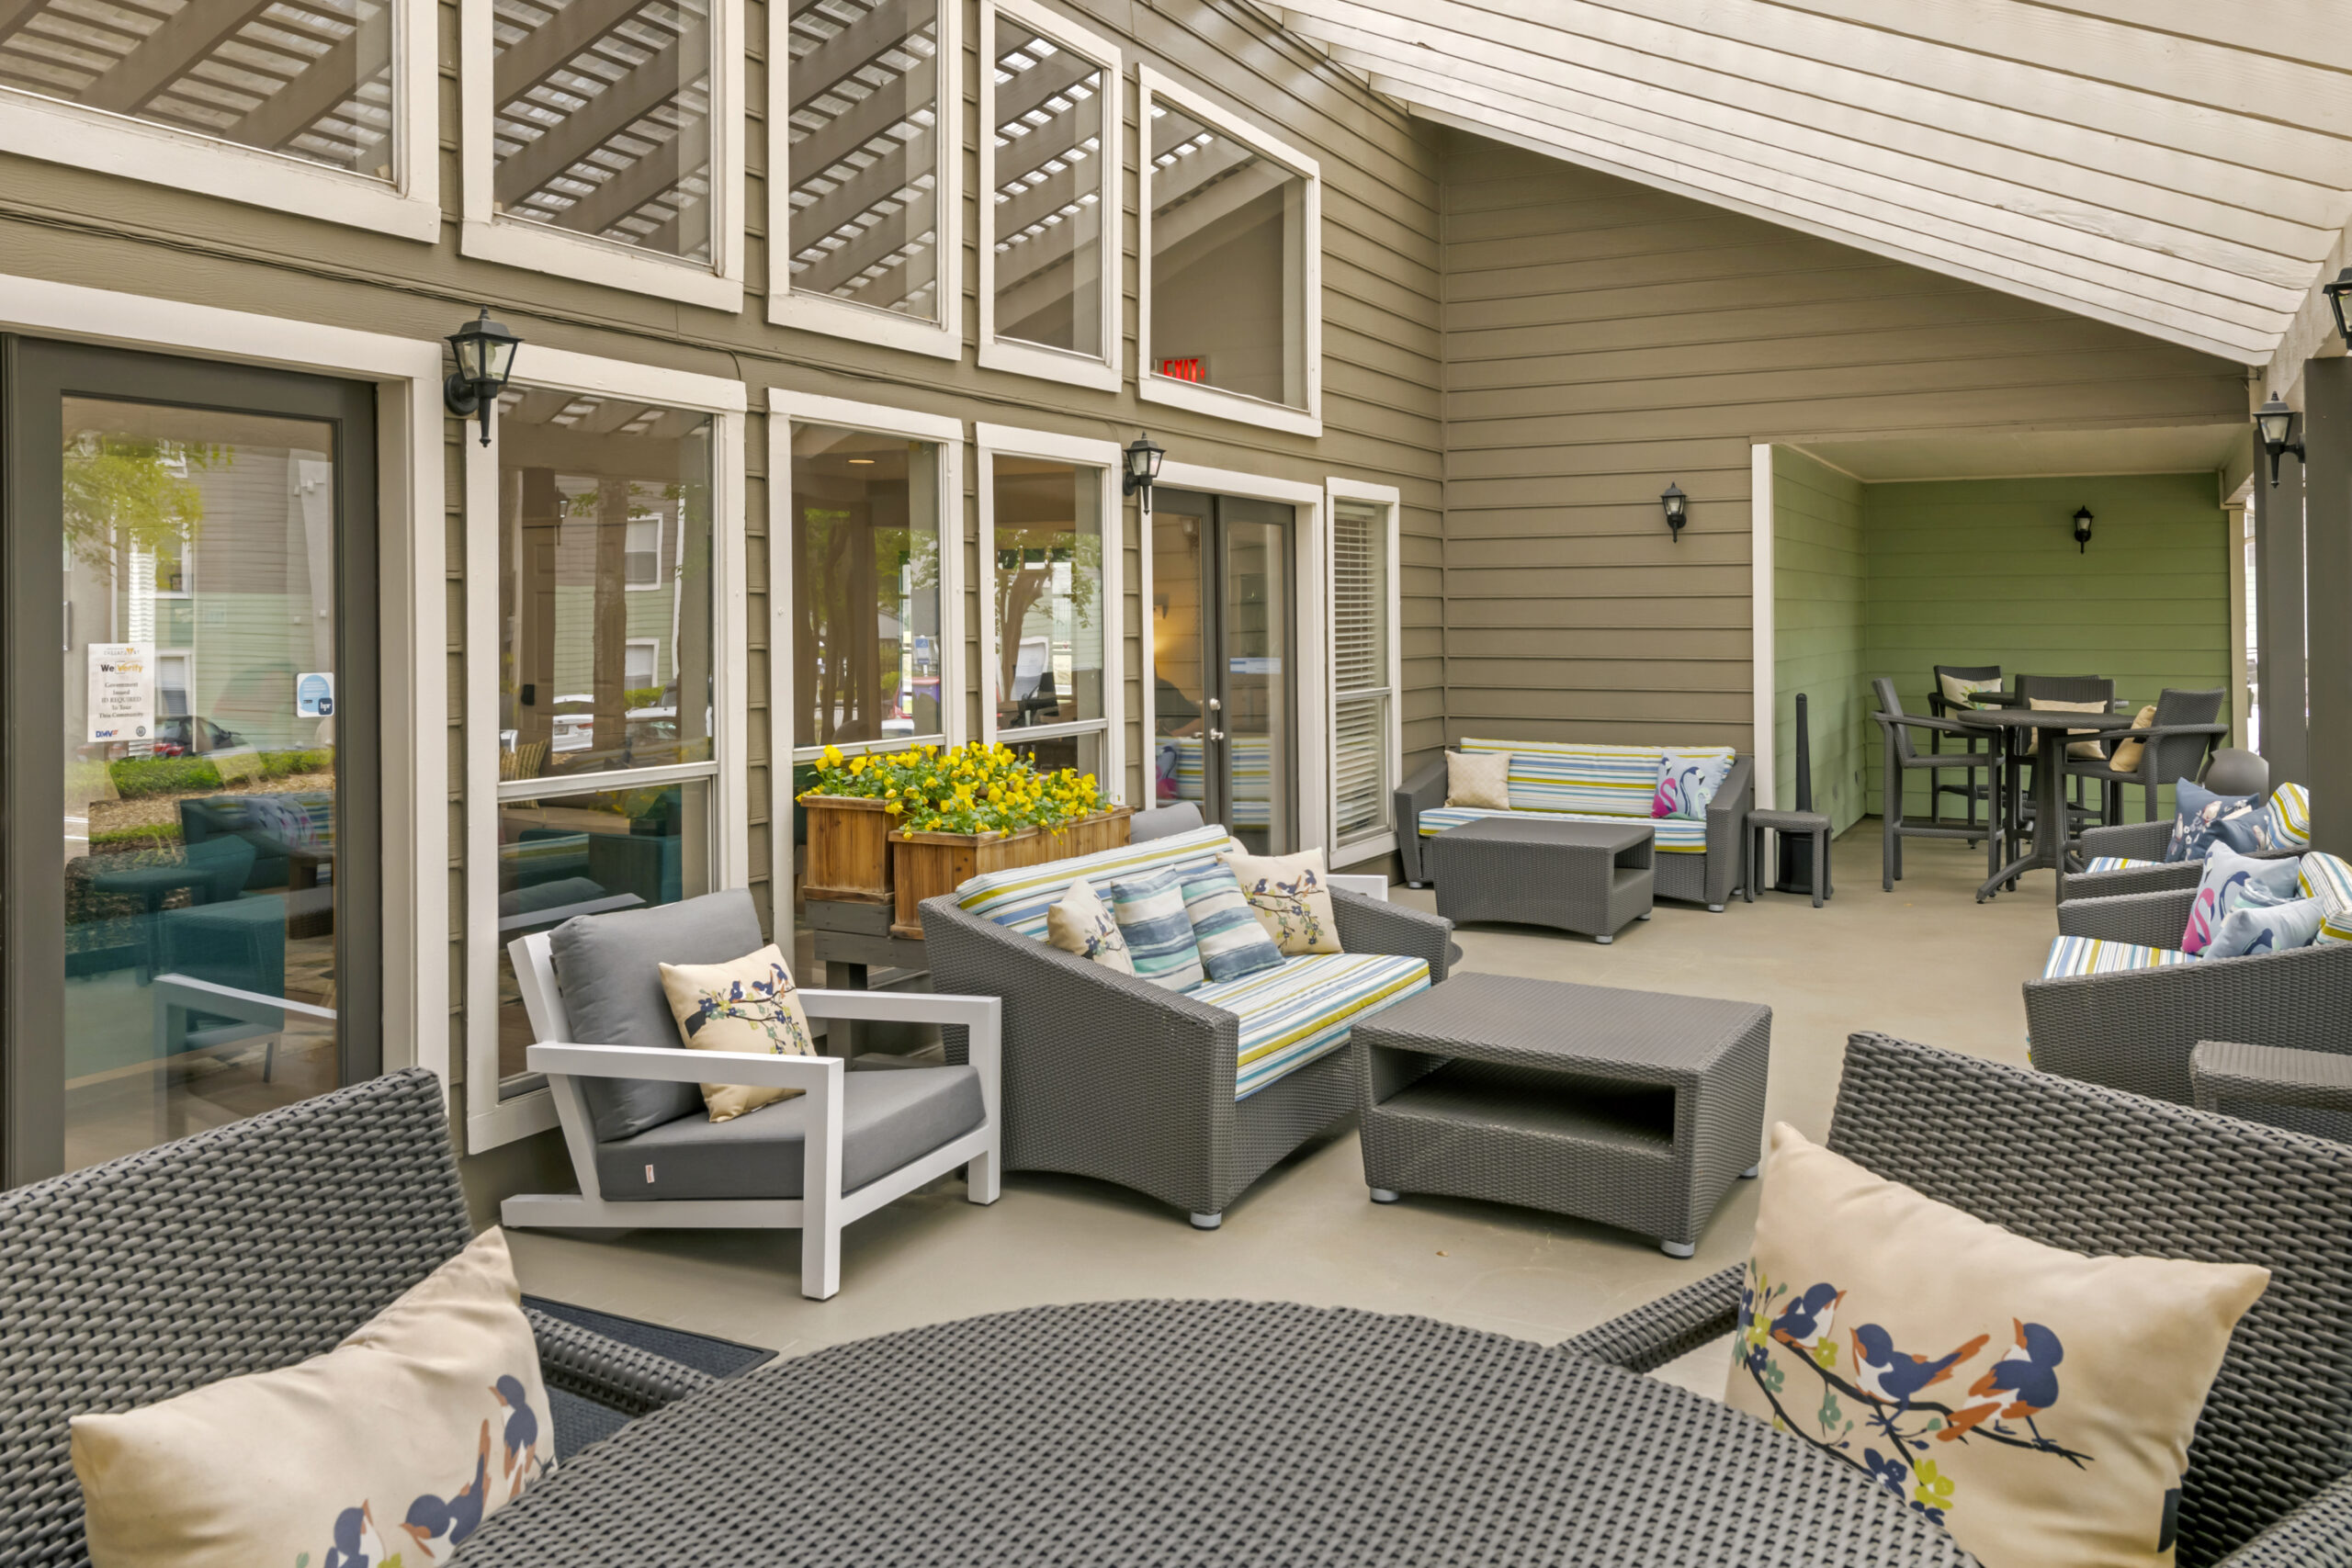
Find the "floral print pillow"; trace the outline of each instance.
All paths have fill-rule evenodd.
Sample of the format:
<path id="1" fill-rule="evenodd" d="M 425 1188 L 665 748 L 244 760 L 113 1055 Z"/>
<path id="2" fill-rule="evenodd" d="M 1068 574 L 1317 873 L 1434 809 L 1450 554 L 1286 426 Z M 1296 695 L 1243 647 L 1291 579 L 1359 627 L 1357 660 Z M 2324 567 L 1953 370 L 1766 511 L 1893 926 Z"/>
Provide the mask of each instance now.
<path id="1" fill-rule="evenodd" d="M 809 1023 L 779 948 L 773 943 L 743 958 L 711 965 L 659 965 L 663 988 L 684 1041 L 689 1048 L 718 1052 L 812 1056 L 818 1055 Z M 804 1093 L 802 1089 L 707 1083 L 701 1086 L 710 1121 L 723 1122 L 768 1104 Z"/>
<path id="2" fill-rule="evenodd" d="M 1047 941 L 1052 946 L 1088 959 L 1121 974 L 1132 975 L 1136 972 L 1126 940 L 1112 911 L 1091 883 L 1082 878 L 1071 884 L 1065 896 L 1047 911 Z"/>
<path id="3" fill-rule="evenodd" d="M 2202 861 L 2216 840 L 2221 822 L 2256 812 L 2261 799 L 2259 795 L 2223 796 L 2185 779 L 2176 785 L 2177 819 L 2164 858 L 2169 863 Z"/>

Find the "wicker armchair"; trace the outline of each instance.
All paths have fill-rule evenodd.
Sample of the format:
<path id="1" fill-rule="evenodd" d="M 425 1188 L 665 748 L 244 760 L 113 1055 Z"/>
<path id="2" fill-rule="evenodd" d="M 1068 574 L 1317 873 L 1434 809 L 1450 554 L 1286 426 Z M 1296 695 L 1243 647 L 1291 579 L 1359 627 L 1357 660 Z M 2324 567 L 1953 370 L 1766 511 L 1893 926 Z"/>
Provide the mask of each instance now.
<path id="1" fill-rule="evenodd" d="M 229 1377 L 286 1367 L 326 1351 L 465 1247 L 471 1235 L 437 1080 L 412 1068 L 111 1162 L 0 1194 L 0 1355 L 10 1370 L 0 1397 L 0 1562 L 27 1568 L 86 1568 L 82 1497 L 70 1462 L 67 1420 L 74 1413 L 128 1411 Z M 552 1401 L 559 1452 L 568 1452 L 564 1394 L 633 1417 L 714 1382 L 710 1376 L 535 1312 L 530 1314 Z"/>
<path id="2" fill-rule="evenodd" d="M 2061 877 L 2058 902 L 2195 888 L 2202 878 L 2202 860 L 2155 863 L 2099 872 L 2068 873 Z M 2109 857 L 2162 863 L 2175 824 L 2169 820 L 2087 829 L 2076 841 L 2076 852 L 2086 863 L 2092 859 Z M 2254 858 L 2273 859 L 2301 855 L 2302 849 L 2290 847 L 2254 852 Z"/>
<path id="3" fill-rule="evenodd" d="M 2352 1016 L 2352 944 L 2329 944 L 2275 953 L 2097 975 L 2027 981 L 2023 987 L 2033 1064 L 2049 1072 L 2184 1104 L 2193 1103 L 2190 1057 L 2199 1040 L 2222 1040 L 2312 1052 L 2352 1049 L 2345 1021 Z M 2057 907 L 2060 933 L 2177 950 L 2196 894 L 2187 888 L 2090 899 L 2072 899 Z"/>
<path id="4" fill-rule="evenodd" d="M 2352 1317 L 2352 1147 L 1876 1035 L 1851 1036 L 1827 1145 L 1879 1174 L 2042 1244 L 2095 1255 L 2160 1256 L 2258 1264 L 2273 1271 L 2270 1286 L 2237 1326 L 2199 1424 L 2180 1503 L 2177 1561 L 2185 1568 L 2340 1568 L 2352 1563 L 2352 1340 L 2342 1328 Z M 1645 1372 L 1726 1335 L 1735 1325 L 1742 1269 L 1736 1266 L 1562 1343 L 1557 1351 Z"/>
<path id="5" fill-rule="evenodd" d="M 951 896 L 922 903 L 927 954 L 938 989 L 1002 999 L 1001 1117 L 1004 1168 L 1082 1175 L 1118 1183 L 1186 1211 L 1199 1228 L 1215 1229 L 1226 1207 L 1275 1163 L 1355 1110 L 1358 1091 L 1351 1051 L 1335 1050 L 1236 1102 L 1239 1022 L 1234 1014 L 1114 971 L 961 909 Z M 1448 973 L 1452 923 L 1440 917 L 1341 890 L 1331 893 L 1340 939 L 1346 951 L 1413 956 L 1427 962 L 1433 984 Z"/>

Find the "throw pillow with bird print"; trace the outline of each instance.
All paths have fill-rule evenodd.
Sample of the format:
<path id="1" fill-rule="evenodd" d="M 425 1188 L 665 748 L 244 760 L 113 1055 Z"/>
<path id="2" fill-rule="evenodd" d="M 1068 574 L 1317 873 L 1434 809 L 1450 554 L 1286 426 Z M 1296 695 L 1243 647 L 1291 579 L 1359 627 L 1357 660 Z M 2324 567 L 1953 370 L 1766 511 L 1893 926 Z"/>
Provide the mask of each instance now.
<path id="1" fill-rule="evenodd" d="M 1218 856 L 1232 872 L 1253 912 L 1285 957 L 1342 953 L 1329 889 L 1324 850 L 1318 849 L 1285 856 L 1253 856 L 1235 852 Z"/>
<path id="2" fill-rule="evenodd" d="M 808 1056 L 818 1055 L 809 1023 L 779 947 L 772 943 L 745 957 L 715 965 L 659 965 L 663 989 L 684 1043 L 693 1050 Z M 768 1104 L 804 1093 L 798 1089 L 705 1083 L 700 1087 L 711 1122 L 723 1122 Z"/>
<path id="3" fill-rule="evenodd" d="M 1125 939 L 1114 914 L 1090 882 L 1082 878 L 1072 883 L 1064 897 L 1047 910 L 1047 940 L 1052 946 L 1088 959 L 1119 973 L 1133 976 L 1135 969 Z"/>
<path id="4" fill-rule="evenodd" d="M 1743 1281 L 1725 1400 L 1798 1441 L 1873 1477 L 1900 1505 L 1941 1525 L 1987 1568 L 2166 1568 L 2174 1562 L 2173 1527 L 2190 1438 L 2236 1324 L 2269 1284 L 2264 1268 L 2141 1258 L 2093 1258 L 2040 1245 L 1872 1173 L 1780 1124 L 1772 1130 L 1751 1260 Z"/>
<path id="5" fill-rule="evenodd" d="M 425 1568 L 447 1562 L 488 1517 L 554 1470 L 555 1453 L 548 1394 L 502 1231 L 491 1229 L 325 1354 L 279 1371 L 231 1378 L 125 1413 L 73 1416 L 71 1455 L 82 1492 L 93 1568 Z"/>

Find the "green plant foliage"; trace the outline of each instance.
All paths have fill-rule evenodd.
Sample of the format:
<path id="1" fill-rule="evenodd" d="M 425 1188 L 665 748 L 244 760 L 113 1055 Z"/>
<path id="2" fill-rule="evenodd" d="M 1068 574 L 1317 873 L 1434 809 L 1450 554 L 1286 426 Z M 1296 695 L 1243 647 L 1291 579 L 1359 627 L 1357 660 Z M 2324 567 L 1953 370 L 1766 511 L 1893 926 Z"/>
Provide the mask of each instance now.
<path id="1" fill-rule="evenodd" d="M 223 781 L 212 763 L 202 756 L 179 756 L 172 757 L 129 757 L 109 763 L 109 773 L 119 795 L 126 800 L 223 787 Z"/>

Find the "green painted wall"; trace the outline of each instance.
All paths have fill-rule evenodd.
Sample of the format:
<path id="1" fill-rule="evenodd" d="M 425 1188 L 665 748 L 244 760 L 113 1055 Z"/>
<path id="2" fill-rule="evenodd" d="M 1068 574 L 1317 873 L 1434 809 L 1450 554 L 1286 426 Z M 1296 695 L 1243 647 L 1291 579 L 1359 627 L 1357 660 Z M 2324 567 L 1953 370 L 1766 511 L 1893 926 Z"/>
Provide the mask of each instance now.
<path id="1" fill-rule="evenodd" d="M 1864 699 L 1869 570 L 1864 531 L 1864 498 L 1868 487 L 1800 452 L 1780 447 L 1774 453 L 1773 492 L 1776 689 L 1776 799 L 1785 809 L 1795 807 L 1795 695 L 1807 696 L 1814 808 L 1826 814 L 1841 832 L 1869 809 L 1864 789 L 1864 763 L 1877 739 Z"/>
<path id="2" fill-rule="evenodd" d="M 1860 487 L 1862 525 L 1868 544 L 1867 673 L 1892 675 L 1907 711 L 1922 714 L 1936 663 L 2000 665 L 2005 672 L 2111 675 L 2119 698 L 2152 703 L 2163 687 L 2227 687 L 2230 634 L 2228 536 L 2213 473 L 2171 475 L 1871 484 Z M 1867 748 L 1869 809 L 1878 811 L 1883 787 L 1881 743 L 1874 732 Z M 2084 504 L 2095 513 L 2094 536 L 2086 551 L 2076 550 L 2070 517 Z M 1917 773 L 1907 784 L 1906 812 L 1925 815 L 1928 781 Z M 2130 789 L 2124 805 L 2129 820 L 2140 819 L 2140 791 Z"/>

